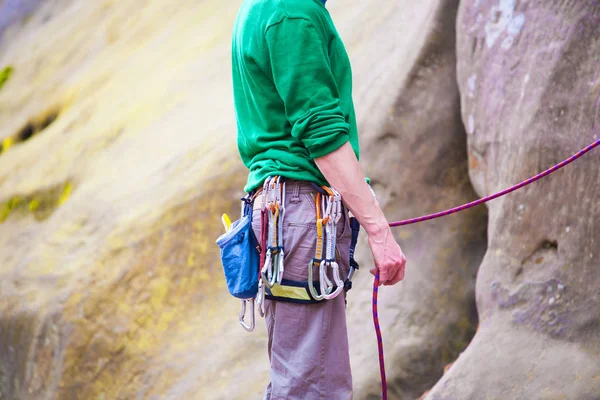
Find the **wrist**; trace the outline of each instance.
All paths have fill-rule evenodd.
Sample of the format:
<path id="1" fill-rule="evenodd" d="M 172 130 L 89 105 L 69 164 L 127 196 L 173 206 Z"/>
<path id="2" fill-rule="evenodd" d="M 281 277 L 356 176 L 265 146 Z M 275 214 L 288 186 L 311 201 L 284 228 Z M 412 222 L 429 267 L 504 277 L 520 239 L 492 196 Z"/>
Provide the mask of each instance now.
<path id="1" fill-rule="evenodd" d="M 373 221 L 373 223 L 364 226 L 366 232 L 369 238 L 376 241 L 380 241 L 386 237 L 390 229 L 387 220 L 383 219 L 378 221 Z"/>

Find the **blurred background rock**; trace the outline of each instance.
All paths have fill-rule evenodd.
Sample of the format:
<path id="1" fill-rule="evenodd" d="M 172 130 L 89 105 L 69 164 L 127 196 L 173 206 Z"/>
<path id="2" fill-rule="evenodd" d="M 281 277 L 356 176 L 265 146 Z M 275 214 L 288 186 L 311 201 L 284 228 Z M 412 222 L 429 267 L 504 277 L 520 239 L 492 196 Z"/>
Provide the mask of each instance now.
<path id="1" fill-rule="evenodd" d="M 0 399 L 259 399 L 269 376 L 263 323 L 250 335 L 237 326 L 238 302 L 227 294 L 214 241 L 222 229 L 219 218 L 223 211 L 235 216 L 246 173 L 237 156 L 230 78 L 230 32 L 239 2 L 150 0 L 146 1 L 0 0 Z M 545 169 L 596 139 L 600 126 L 600 5 L 596 2 L 489 0 L 381 0 L 377 2 L 330 0 L 328 6 L 351 56 L 354 74 L 354 92 L 365 168 L 391 221 L 433 212 L 495 192 Z M 593 153 L 548 179 L 493 203 L 485 207 L 394 231 L 409 259 L 406 282 L 381 291 L 380 309 L 391 399 L 416 399 L 433 387 L 426 399 L 600 399 L 600 156 Z M 369 250 L 362 242 L 359 251 L 363 267 L 349 295 L 348 316 L 356 400 L 380 398 L 376 343 L 370 316 Z"/>

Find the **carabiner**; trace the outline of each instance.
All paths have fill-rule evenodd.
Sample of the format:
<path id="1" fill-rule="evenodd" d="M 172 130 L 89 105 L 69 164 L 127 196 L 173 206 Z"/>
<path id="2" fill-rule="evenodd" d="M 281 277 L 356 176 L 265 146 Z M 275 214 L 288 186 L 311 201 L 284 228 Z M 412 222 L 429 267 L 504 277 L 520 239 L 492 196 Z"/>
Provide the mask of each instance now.
<path id="1" fill-rule="evenodd" d="M 283 278 L 284 272 L 285 253 L 284 250 L 284 238 L 283 229 L 285 213 L 285 181 L 281 185 L 281 196 L 280 200 L 278 220 L 277 224 L 278 232 L 277 243 L 279 255 L 278 272 L 277 281 L 280 285 Z"/>
<path id="2" fill-rule="evenodd" d="M 323 297 L 328 300 L 332 299 L 338 296 L 344 289 L 344 283 L 340 276 L 339 267 L 339 265 L 334 261 L 330 262 L 333 272 L 334 280 L 337 287 L 336 288 L 332 293 L 324 294 Z"/>
<path id="3" fill-rule="evenodd" d="M 330 261 L 322 260 L 320 264 L 319 273 L 321 294 L 323 298 L 327 299 L 327 295 L 331 293 L 333 289 L 333 282 L 329 278 L 327 272 L 327 265 Z"/>
<path id="4" fill-rule="evenodd" d="M 255 301 L 253 297 L 252 299 L 247 299 L 241 300 L 242 304 L 241 310 L 239 316 L 239 323 L 246 331 L 251 332 L 255 329 L 255 322 L 254 305 Z M 252 303 L 249 314 L 250 318 L 250 326 L 245 322 L 246 310 L 246 302 Z"/>
<path id="5" fill-rule="evenodd" d="M 329 278 L 327 269 L 334 260 L 335 254 L 335 227 L 333 215 L 329 215 L 328 221 L 326 225 L 326 244 L 325 259 L 320 264 L 320 268 L 319 272 L 321 293 L 325 299 L 333 290 L 333 282 Z M 333 203 L 329 203 L 328 208 L 330 207 Z"/>
<path id="6" fill-rule="evenodd" d="M 308 269 L 308 281 L 307 283 L 309 291 L 314 300 L 323 300 L 323 296 L 318 294 L 316 289 L 313 284 L 314 281 L 313 276 L 313 268 L 318 265 L 318 260 L 314 259 L 310 261 L 309 260 Z"/>
<path id="7" fill-rule="evenodd" d="M 264 266 L 261 271 L 261 275 L 264 285 L 269 287 L 269 288 L 273 287 L 276 281 L 276 274 L 273 274 L 273 270 L 272 266 L 273 266 L 271 253 L 271 249 L 267 249 L 266 258 Z M 275 275 L 275 280 L 273 280 L 273 275 Z"/>
<path id="8" fill-rule="evenodd" d="M 278 253 L 278 269 L 276 283 L 280 285 L 281 285 L 283 277 L 284 271 L 284 257 L 285 255 L 283 249 L 280 249 Z"/>
<path id="9" fill-rule="evenodd" d="M 278 279 L 278 271 L 277 266 L 279 258 L 279 252 L 278 252 L 273 255 L 273 260 L 270 264 L 269 274 L 268 287 L 271 288 L 277 283 Z"/>
<path id="10" fill-rule="evenodd" d="M 265 304 L 264 306 L 265 300 L 265 290 L 262 279 L 260 279 L 258 284 L 259 288 L 258 286 L 257 302 L 259 314 L 262 317 L 266 316 L 265 315 Z"/>

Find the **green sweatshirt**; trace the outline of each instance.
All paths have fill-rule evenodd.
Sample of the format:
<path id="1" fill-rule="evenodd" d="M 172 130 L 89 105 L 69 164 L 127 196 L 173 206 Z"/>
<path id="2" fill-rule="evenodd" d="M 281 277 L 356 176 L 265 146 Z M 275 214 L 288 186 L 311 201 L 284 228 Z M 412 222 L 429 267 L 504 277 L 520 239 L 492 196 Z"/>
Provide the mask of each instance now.
<path id="1" fill-rule="evenodd" d="M 245 191 L 250 191 L 260 186 L 268 175 L 280 175 L 291 179 L 311 181 L 322 184 L 328 184 L 313 160 L 331 153 L 348 141 L 359 158 L 358 134 L 352 96 L 352 84 L 351 67 L 347 53 L 328 12 L 320 0 L 244 0 L 234 25 L 232 47 L 232 65 L 234 100 L 238 130 L 238 148 L 242 161 L 250 171 Z"/>

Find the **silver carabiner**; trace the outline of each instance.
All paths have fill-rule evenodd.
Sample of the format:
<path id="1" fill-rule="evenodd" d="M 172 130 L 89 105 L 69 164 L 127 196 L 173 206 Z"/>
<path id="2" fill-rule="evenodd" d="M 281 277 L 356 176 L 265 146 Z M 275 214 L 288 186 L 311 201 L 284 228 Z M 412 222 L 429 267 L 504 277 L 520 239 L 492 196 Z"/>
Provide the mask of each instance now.
<path id="1" fill-rule="evenodd" d="M 327 269 L 331 264 L 331 260 L 333 260 L 335 256 L 335 228 L 334 217 L 332 214 L 328 214 L 329 219 L 326 225 L 326 244 L 325 259 L 321 263 L 319 272 L 321 293 L 325 299 L 333 290 L 333 282 L 329 278 Z M 330 202 L 327 210 L 332 211 L 330 207 L 334 203 Z"/>
<path id="2" fill-rule="evenodd" d="M 337 286 L 335 290 L 331 293 L 324 294 L 324 298 L 328 300 L 332 299 L 338 296 L 344 289 L 344 283 L 340 276 L 339 267 L 338 263 L 334 261 L 330 263 L 333 271 L 334 280 L 336 285 Z"/>
<path id="3" fill-rule="evenodd" d="M 262 281 L 264 285 L 269 287 L 269 288 L 273 287 L 273 286 L 276 281 L 276 277 L 272 282 L 273 275 L 272 260 L 271 249 L 268 249 L 266 254 L 265 263 L 261 271 L 261 275 Z"/>
<path id="4" fill-rule="evenodd" d="M 275 261 L 270 263 L 269 278 L 268 284 L 269 288 L 271 288 L 277 283 L 278 279 L 278 263 L 280 256 L 279 252 L 273 255 L 273 257 Z"/>
<path id="5" fill-rule="evenodd" d="M 241 310 L 239 316 L 239 323 L 246 331 L 251 332 L 255 329 L 255 322 L 254 305 L 255 301 L 253 297 L 252 299 L 247 299 L 241 300 L 242 304 Z M 250 321 L 249 325 L 245 322 L 246 310 L 246 302 L 248 302 L 252 305 L 249 313 Z"/>
<path id="6" fill-rule="evenodd" d="M 267 276 L 267 272 L 272 261 L 271 258 L 271 249 L 267 250 L 267 254 L 265 256 L 265 264 L 261 270 L 260 271 L 261 281 L 265 286 L 269 283 L 269 279 Z"/>
<path id="7" fill-rule="evenodd" d="M 278 269 L 277 278 L 276 280 L 277 284 L 281 285 L 283 277 L 284 271 L 284 251 L 280 250 L 278 254 L 279 254 L 278 261 Z"/>
<path id="8" fill-rule="evenodd" d="M 310 260 L 308 266 L 308 281 L 307 283 L 309 291 L 314 300 L 323 300 L 323 296 L 318 294 L 316 289 L 313 284 L 314 281 L 313 276 L 313 272 L 314 264 L 315 266 L 314 260 Z"/>
<path id="9" fill-rule="evenodd" d="M 341 218 L 343 213 L 343 206 L 341 201 L 342 199 L 341 194 L 333 188 L 331 188 L 335 196 L 334 198 L 335 206 L 335 211 L 334 215 L 335 215 L 335 223 L 337 226 L 337 224 Z"/>
<path id="10" fill-rule="evenodd" d="M 332 292 L 333 288 L 333 282 L 329 278 L 327 272 L 327 264 L 330 262 L 323 260 L 320 264 L 319 272 L 320 284 L 321 295 L 326 299 L 328 294 Z"/>
<path id="11" fill-rule="evenodd" d="M 259 314 L 262 317 L 266 316 L 265 315 L 265 290 L 262 279 L 260 281 L 259 279 L 258 287 L 257 302 Z"/>
<path id="12" fill-rule="evenodd" d="M 281 187 L 281 196 L 279 206 L 279 214 L 277 223 L 278 233 L 277 242 L 279 256 L 278 259 L 278 270 L 277 283 L 281 284 L 283 278 L 284 272 L 284 264 L 285 260 L 284 245 L 283 239 L 284 239 L 283 231 L 283 227 L 285 214 L 285 181 L 282 183 L 280 183 Z"/>

